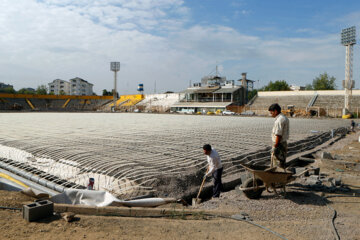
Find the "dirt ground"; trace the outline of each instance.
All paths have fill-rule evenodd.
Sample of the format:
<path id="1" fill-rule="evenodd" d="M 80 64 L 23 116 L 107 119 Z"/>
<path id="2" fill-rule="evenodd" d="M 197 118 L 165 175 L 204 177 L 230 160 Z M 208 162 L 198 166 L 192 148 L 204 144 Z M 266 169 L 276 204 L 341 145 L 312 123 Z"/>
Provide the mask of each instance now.
<path id="1" fill-rule="evenodd" d="M 252 223 L 258 224 L 275 232 L 287 239 L 335 239 L 332 223 L 335 208 L 337 214 L 334 223 L 341 239 L 360 239 L 360 144 L 358 140 L 360 132 L 351 134 L 324 150 L 331 153 L 334 159 L 323 159 L 317 158 L 313 166 L 320 166 L 320 173 L 323 178 L 321 187 L 317 188 L 308 184 L 306 178 L 300 178 L 289 185 L 285 198 L 275 196 L 271 193 L 264 192 L 260 200 L 250 200 L 237 190 L 226 192 L 217 200 L 211 200 L 198 205 L 196 209 L 213 210 L 220 214 L 225 211 L 243 215 Z M 75 221 L 69 223 L 56 216 L 37 222 L 26 222 L 22 217 L 21 211 L 0 209 L 0 239 L 141 239 L 279 239 L 281 238 L 263 229 L 248 222 L 216 217 L 201 216 L 196 219 L 187 219 L 183 217 L 176 217 L 168 219 L 160 218 L 142 218 L 108 217 L 77 215 Z M 34 200 L 17 192 L 0 191 L 0 206 L 20 208 L 23 202 Z M 339 186 L 331 188 L 328 182 L 332 178 L 340 182 Z"/>

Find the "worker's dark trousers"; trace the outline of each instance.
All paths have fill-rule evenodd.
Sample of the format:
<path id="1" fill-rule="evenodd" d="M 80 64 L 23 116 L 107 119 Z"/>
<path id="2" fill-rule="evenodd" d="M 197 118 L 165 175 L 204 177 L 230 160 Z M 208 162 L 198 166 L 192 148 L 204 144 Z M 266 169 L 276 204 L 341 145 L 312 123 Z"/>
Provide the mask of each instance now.
<path id="1" fill-rule="evenodd" d="M 213 193 L 213 197 L 219 197 L 220 195 L 220 193 L 223 189 L 222 181 L 221 178 L 223 170 L 223 168 L 222 168 L 215 170 L 212 175 L 214 179 Z"/>

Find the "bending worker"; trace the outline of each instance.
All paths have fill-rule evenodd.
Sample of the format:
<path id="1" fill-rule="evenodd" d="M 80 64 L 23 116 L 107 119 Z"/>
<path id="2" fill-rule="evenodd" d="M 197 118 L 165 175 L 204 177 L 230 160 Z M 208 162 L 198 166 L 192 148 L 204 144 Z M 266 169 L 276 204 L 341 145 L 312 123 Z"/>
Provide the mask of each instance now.
<path id="1" fill-rule="evenodd" d="M 272 144 L 273 142 L 272 150 L 271 165 L 272 167 L 277 166 L 277 164 L 276 160 L 280 162 L 280 167 L 284 169 L 286 168 L 285 161 L 286 163 L 287 151 L 287 141 L 289 137 L 289 119 L 281 112 L 281 108 L 277 103 L 273 103 L 268 109 L 272 117 L 276 118 L 275 119 L 274 125 L 272 131 Z"/>
<path id="2" fill-rule="evenodd" d="M 221 178 L 223 170 L 220 157 L 216 150 L 212 148 L 210 144 L 206 144 L 203 146 L 204 154 L 207 155 L 208 167 L 205 177 L 207 177 L 211 175 L 214 179 L 213 194 L 212 198 L 218 198 L 220 197 L 220 193 L 223 189 L 222 182 Z"/>

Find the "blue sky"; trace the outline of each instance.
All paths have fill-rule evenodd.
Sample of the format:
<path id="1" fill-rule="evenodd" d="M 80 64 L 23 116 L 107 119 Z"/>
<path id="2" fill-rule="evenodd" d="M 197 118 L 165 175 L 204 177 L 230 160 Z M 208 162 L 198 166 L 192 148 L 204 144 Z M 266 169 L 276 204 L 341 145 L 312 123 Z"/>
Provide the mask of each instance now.
<path id="1" fill-rule="evenodd" d="M 285 80 L 290 84 L 303 85 L 311 83 L 313 79 L 321 73 L 326 72 L 337 79 L 337 85 L 341 90 L 341 81 L 344 77 L 345 47 L 340 45 L 340 29 L 356 25 L 359 32 L 360 14 L 360 1 L 310 0 L 299 1 L 267 0 L 226 0 L 222 1 L 208 0 L 184 1 L 180 0 L 42 0 L 1 0 L 0 5 L 0 82 L 13 84 L 16 89 L 46 84 L 57 78 L 66 80 L 78 76 L 94 84 L 94 89 L 99 95 L 103 89 L 111 90 L 113 75 L 109 70 L 109 61 L 121 61 L 121 69 L 119 76 L 118 90 L 122 94 L 135 94 L 138 83 L 144 83 L 145 93 L 153 93 L 155 82 L 157 92 L 184 90 L 192 82 L 197 82 L 205 75 L 214 71 L 216 65 L 219 65 L 220 73 L 230 79 L 239 79 L 242 72 L 248 72 L 248 78 L 257 81 L 256 87 L 263 86 L 270 81 Z M 354 59 L 354 80 L 359 88 L 359 49 L 355 44 Z"/>

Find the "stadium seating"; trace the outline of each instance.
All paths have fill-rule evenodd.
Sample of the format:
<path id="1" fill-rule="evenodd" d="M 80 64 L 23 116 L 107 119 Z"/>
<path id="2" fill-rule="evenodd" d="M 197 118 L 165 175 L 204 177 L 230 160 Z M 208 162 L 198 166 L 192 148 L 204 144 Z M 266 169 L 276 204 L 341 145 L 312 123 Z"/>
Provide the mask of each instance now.
<path id="1" fill-rule="evenodd" d="M 311 100 L 313 96 L 312 95 L 308 95 L 300 96 L 302 95 L 299 95 L 295 96 L 258 96 L 255 100 L 251 105 L 251 109 L 258 110 L 262 110 L 266 109 L 267 110 L 269 106 L 273 103 L 278 103 L 281 107 L 285 109 L 288 105 L 294 105 L 296 109 L 297 108 L 306 108 L 308 104 Z"/>
<path id="2" fill-rule="evenodd" d="M 315 102 L 313 106 L 316 107 L 320 107 L 325 109 L 328 108 L 343 108 L 344 106 L 344 95 L 319 95 Z M 353 107 L 360 107 L 360 97 L 359 95 L 355 95 L 351 97 L 350 105 Z"/>
<path id="3" fill-rule="evenodd" d="M 7 111 L 11 110 L 40 111 L 93 111 L 97 110 L 102 106 L 109 103 L 109 99 L 75 99 L 73 98 L 69 100 L 66 97 L 61 99 L 47 98 L 38 98 L 34 97 L 20 98 L 2 97 L 0 100 L 0 110 L 4 110 Z"/>
<path id="4" fill-rule="evenodd" d="M 144 99 L 136 105 L 136 107 L 144 111 L 161 112 L 165 112 L 169 111 L 171 106 L 180 100 L 182 99 L 181 94 L 177 93 L 170 93 L 168 94 L 150 94 L 146 95 Z"/>

